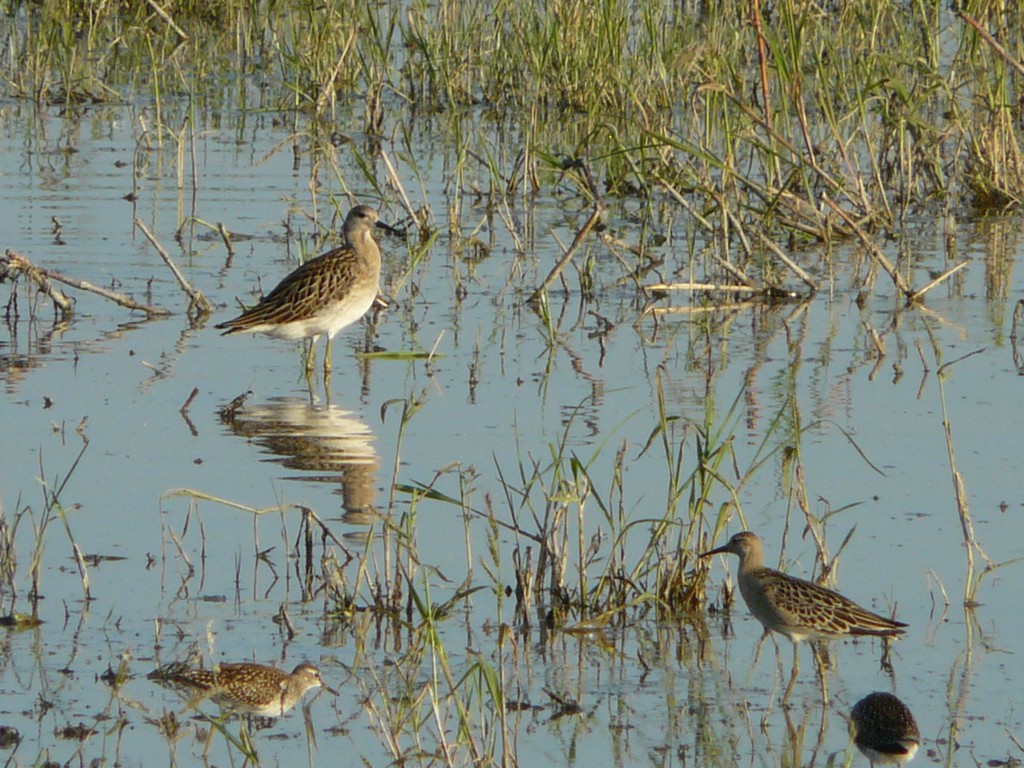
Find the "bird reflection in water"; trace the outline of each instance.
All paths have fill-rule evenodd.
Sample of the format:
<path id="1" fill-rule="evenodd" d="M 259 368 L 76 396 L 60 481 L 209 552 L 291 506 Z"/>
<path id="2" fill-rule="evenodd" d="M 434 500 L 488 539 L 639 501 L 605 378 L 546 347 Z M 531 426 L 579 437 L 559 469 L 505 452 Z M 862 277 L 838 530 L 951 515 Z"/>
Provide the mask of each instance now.
<path id="1" fill-rule="evenodd" d="M 379 466 L 379 457 L 374 446 L 375 435 L 358 414 L 333 405 L 315 405 L 304 399 L 292 398 L 275 398 L 266 403 L 253 405 L 247 403 L 222 419 L 232 432 L 253 442 L 267 455 L 266 461 L 278 463 L 301 474 L 286 476 L 291 479 L 309 482 L 340 483 L 344 523 L 366 527 L 375 517 L 376 477 Z"/>

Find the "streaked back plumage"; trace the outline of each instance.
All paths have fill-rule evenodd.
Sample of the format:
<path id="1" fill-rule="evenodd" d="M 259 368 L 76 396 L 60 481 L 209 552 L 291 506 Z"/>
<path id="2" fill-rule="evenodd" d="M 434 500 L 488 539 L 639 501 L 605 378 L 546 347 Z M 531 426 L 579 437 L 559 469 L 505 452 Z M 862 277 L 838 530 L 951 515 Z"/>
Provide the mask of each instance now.
<path id="1" fill-rule="evenodd" d="M 343 228 L 345 244 L 306 262 L 294 270 L 256 304 L 237 317 L 216 325 L 225 335 L 245 332 L 260 333 L 284 339 L 315 338 L 326 333 L 331 340 L 337 332 L 360 318 L 370 307 L 378 293 L 381 265 L 380 250 L 371 233 L 378 222 L 378 213 L 368 206 L 360 205 L 352 209 L 347 216 Z"/>

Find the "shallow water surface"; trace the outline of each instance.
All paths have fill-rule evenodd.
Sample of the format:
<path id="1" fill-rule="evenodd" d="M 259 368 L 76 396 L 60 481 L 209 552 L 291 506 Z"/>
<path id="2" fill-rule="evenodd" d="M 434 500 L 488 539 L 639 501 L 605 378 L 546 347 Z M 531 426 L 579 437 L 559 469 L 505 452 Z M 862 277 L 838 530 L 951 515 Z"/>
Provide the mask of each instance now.
<path id="1" fill-rule="evenodd" d="M 843 713 L 871 690 L 893 690 L 914 709 L 923 734 L 918 763 L 972 764 L 1017 754 L 1021 715 L 1014 706 L 1021 669 L 1013 654 L 1021 628 L 1017 564 L 986 574 L 975 611 L 963 612 L 965 557 L 947 449 L 938 367 L 942 370 L 952 447 L 980 542 L 996 564 L 1024 557 L 1016 519 L 1023 500 L 1016 480 L 1020 369 L 1009 334 L 1020 280 L 1012 266 L 1021 255 L 1020 218 L 962 220 L 951 252 L 933 220 L 921 220 L 910 272 L 917 284 L 963 257 L 969 267 L 928 295 L 926 307 L 907 309 L 881 282 L 862 300 L 844 277 L 805 303 L 738 305 L 732 312 L 644 315 L 634 290 L 617 282 L 620 266 L 596 239 L 590 245 L 598 283 L 590 300 L 553 288 L 547 318 L 523 305 L 588 213 L 553 197 L 509 211 L 511 225 L 532 234 L 522 252 L 503 217 L 451 194 L 443 148 L 426 128 L 410 138 L 422 178 L 396 159 L 398 175 L 432 216 L 439 237 L 421 253 L 418 232 L 381 237 L 390 309 L 336 338 L 330 382 L 305 383 L 300 346 L 262 337 L 222 337 L 211 327 L 326 244 L 314 240 L 318 223 L 335 230 L 354 201 L 380 206 L 385 220 L 406 218 L 396 194 L 380 197 L 354 164 L 357 148 L 341 146 L 312 198 L 307 153 L 293 166 L 292 133 L 267 118 L 225 114 L 196 126 L 197 179 L 179 183 L 173 153 L 140 136 L 145 106 L 89 108 L 66 114 L 7 104 L 0 107 L 0 201 L 7 214 L 4 245 L 38 264 L 171 310 L 169 318 L 151 319 L 74 289 L 74 316 L 55 323 L 50 304 L 23 284 L 0 286 L 8 311 L 0 346 L 0 503 L 17 548 L 16 594 L 3 593 L 5 611 L 29 612 L 30 559 L 40 551 L 38 628 L 2 631 L 0 721 L 23 737 L 13 762 L 172 764 L 239 759 L 235 745 L 195 714 L 217 712 L 152 684 L 144 675 L 157 665 L 196 654 L 206 662 L 252 659 L 285 667 L 312 660 L 341 695 L 321 694 L 252 739 L 264 764 L 387 764 L 402 753 L 429 764 L 467 717 L 478 750 L 502 736 L 521 764 L 771 765 L 854 760 Z M 552 455 L 574 456 L 594 484 L 579 541 L 600 543 L 586 577 L 599 578 L 615 546 L 631 564 L 647 544 L 646 534 L 609 542 L 609 520 L 621 516 L 640 532 L 665 517 L 671 465 L 659 435 L 659 397 L 669 421 L 668 443 L 689 465 L 706 434 L 734 431 L 728 458 L 714 470 L 732 480 L 766 459 L 731 497 L 715 492 L 705 514 L 734 501 L 728 534 L 749 526 L 764 538 L 769 560 L 798 575 L 810 576 L 815 554 L 778 445 L 798 445 L 809 510 L 826 521 L 832 555 L 846 537 L 837 582 L 852 599 L 911 624 L 884 671 L 877 642 L 833 643 L 829 706 L 823 707 L 808 649 L 801 648 L 801 676 L 789 710 L 778 704 L 792 660 L 789 643 L 767 641 L 754 661 L 761 629 L 742 606 L 685 621 L 647 619 L 581 633 L 548 630 L 543 609 L 527 629 L 508 634 L 500 626 L 513 622 L 513 550 L 530 542 L 470 509 L 532 532 L 546 511 L 527 488 L 533 470 L 550 477 Z M 438 615 L 437 630 L 451 675 L 466 678 L 468 715 L 442 700 L 431 710 L 430 690 L 447 672 L 439 663 L 406 667 L 419 599 L 442 605 L 465 584 L 481 588 Z M 401 621 L 385 622 L 335 601 L 328 576 L 336 574 L 361 604 L 397 566 L 420 592 L 400 595 Z M 209 322 L 190 323 L 183 293 L 133 220 L 147 225 L 215 308 Z M 664 217 L 666 273 L 674 270 L 686 217 Z M 627 204 L 610 207 L 607 224 L 623 241 L 638 238 Z M 500 678 L 511 708 L 498 718 L 487 695 L 485 668 Z M 736 563 L 715 558 L 709 597 L 719 602 Z M 88 602 L 71 543 L 87 556 Z M 469 764 L 474 750 L 459 740 L 449 759 Z M 432 714 L 416 725 L 401 722 L 402 708 Z M 233 257 L 208 223 L 233 232 Z M 619 448 L 625 456 L 620 492 L 612 480 Z M 832 255 L 839 265 L 858 257 L 852 244 Z M 886 336 L 880 366 L 869 327 Z M 65 517 L 43 514 L 55 491 Z M 88 737 L 67 739 L 62 729 L 82 723 Z M 246 392 L 245 404 L 231 416 L 219 411 Z M 168 734 L 165 715 L 174 712 L 182 729 Z M 569 547 L 573 583 L 578 577 L 575 539 Z M 114 686 L 102 676 L 119 669 L 128 677 Z M 470 259 L 469 235 L 487 245 Z M 667 558 L 675 533 L 656 548 Z"/>

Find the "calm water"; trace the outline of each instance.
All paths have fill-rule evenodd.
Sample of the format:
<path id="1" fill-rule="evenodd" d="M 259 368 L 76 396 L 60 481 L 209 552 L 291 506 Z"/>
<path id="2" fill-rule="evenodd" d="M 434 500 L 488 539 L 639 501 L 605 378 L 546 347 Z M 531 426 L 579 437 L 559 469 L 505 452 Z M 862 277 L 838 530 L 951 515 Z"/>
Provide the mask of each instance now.
<path id="1" fill-rule="evenodd" d="M 609 495 L 613 454 L 626 444 L 623 506 L 631 519 L 659 518 L 666 508 L 666 459 L 659 449 L 642 450 L 658 421 L 657 382 L 660 375 L 669 415 L 701 425 L 712 399 L 718 427 L 736 431 L 733 447 L 741 473 L 761 456 L 774 419 L 792 400 L 806 430 L 800 442 L 811 511 L 826 514 L 832 552 L 852 529 L 838 575 L 842 592 L 884 613 L 894 604 L 912 630 L 894 648 L 894 678 L 879 669 L 876 643 L 833 643 L 832 707 L 823 711 L 807 648 L 790 713 L 776 705 L 791 663 L 788 643 L 767 644 L 753 665 L 760 627 L 739 604 L 727 632 L 720 617 L 707 616 L 707 633 L 651 620 L 601 637 L 532 632 L 499 650 L 496 621 L 511 621 L 512 607 L 486 588 L 441 626 L 446 656 L 458 676 L 480 660 L 503 669 L 511 697 L 539 706 L 508 716 L 520 764 L 770 765 L 853 760 L 842 713 L 871 689 L 896 690 L 919 718 L 924 743 L 916 763 L 973 764 L 1018 754 L 1020 663 L 1019 564 L 986 576 L 972 626 L 961 608 L 966 563 L 948 463 L 934 350 L 947 362 L 974 353 L 948 370 L 945 391 L 955 451 L 979 539 L 996 564 L 1024 557 L 1017 443 L 1022 381 L 1008 335 L 1021 285 L 1013 265 L 1022 254 L 1020 217 L 960 220 L 952 254 L 931 215 L 908 226 L 909 277 L 917 285 L 963 257 L 970 267 L 928 295 L 927 308 L 906 310 L 882 277 L 858 307 L 858 286 L 842 276 L 852 245 L 832 255 L 841 269 L 832 289 L 803 304 L 742 308 L 707 323 L 700 313 L 643 318 L 632 287 L 615 284 L 622 267 L 597 240 L 590 241 L 598 281 L 593 301 L 580 301 L 574 269 L 566 272 L 572 295 L 552 292 L 553 342 L 546 321 L 522 305 L 587 215 L 583 202 L 550 196 L 509 210 L 524 252 L 501 217 L 451 189 L 452 154 L 426 120 L 411 138 L 419 182 L 396 145 L 384 144 L 416 206 L 427 206 L 440 236 L 413 264 L 418 236 L 384 238 L 386 287 L 398 303 L 371 328 L 353 327 L 336 340 L 329 399 L 320 386 L 311 404 L 298 346 L 261 337 L 222 338 L 211 326 L 295 267 L 298 254 L 316 252 L 314 219 L 337 224 L 354 201 L 378 205 L 388 221 L 405 217 L 395 194 L 379 198 L 353 160 L 361 144 L 340 146 L 312 199 L 308 153 L 295 169 L 289 132 L 265 116 L 203 115 L 196 137 L 197 178 L 178 183 L 174 150 L 140 138 L 145 108 L 103 107 L 65 116 L 0 104 L 0 201 L 6 214 L 3 244 L 42 265 L 170 309 L 173 316 L 154 321 L 77 290 L 74 319 L 54 326 L 50 305 L 23 287 L 0 286 L 3 302 L 16 295 L 18 315 L 0 334 L 0 503 L 7 520 L 31 506 L 17 533 L 17 600 L 4 593 L 4 610 L 27 611 L 28 569 L 45 492 L 64 481 L 87 436 L 88 447 L 60 495 L 74 540 L 87 555 L 117 557 L 89 568 L 92 601 L 85 603 L 67 532 L 57 520 L 44 532 L 39 629 L 3 634 L 0 722 L 23 734 L 13 763 L 104 761 L 123 765 L 194 764 L 205 747 L 180 698 L 144 679 L 156 664 L 184 656 L 194 643 L 207 660 L 316 661 L 341 696 L 319 695 L 308 709 L 316 744 L 310 743 L 298 710 L 254 738 L 264 764 L 388 764 L 392 757 L 377 725 L 399 692 L 422 693 L 428 679 L 401 680 L 402 638 L 325 619 L 322 601 L 302 602 L 301 580 L 287 554 L 300 528 L 297 512 L 254 517 L 230 506 L 163 495 L 184 487 L 257 509 L 294 503 L 313 509 L 373 575 L 385 567 L 382 545 L 353 510 L 390 504 L 393 482 L 424 485 L 509 518 L 500 476 L 521 487 L 520 466 L 547 462 L 560 440 L 586 463 L 601 498 Z M 490 558 L 485 524 L 466 525 L 456 505 L 397 492 L 393 514 L 408 516 L 435 603 L 449 598 L 468 571 L 486 586 L 485 562 L 511 585 L 513 537 L 499 535 L 500 564 Z M 786 569 L 807 576 L 814 560 L 800 510 L 782 482 L 778 453 L 738 493 L 747 526 L 761 534 L 774 561 L 788 523 Z M 149 243 L 132 225 L 138 216 L 217 308 L 206 327 L 191 327 L 183 295 Z M 670 210 L 661 221 L 666 276 L 685 261 L 686 216 Z M 616 236 L 633 243 L 640 235 L 629 202 L 611 207 L 606 221 Z M 202 223 L 175 231 L 188 214 L 236 233 L 234 258 Z M 182 738 L 170 745 L 153 722 L 169 710 L 187 722 Z M 115 693 L 99 676 L 124 660 L 132 678 Z M 250 389 L 251 396 L 232 424 L 218 418 L 219 408 Z M 877 372 L 867 324 L 885 334 L 887 355 Z M 545 690 L 579 701 L 583 713 L 560 716 Z M 97 729 L 85 742 L 63 738 L 57 731 L 80 722 Z M 231 759 L 223 738 L 213 735 L 208 760 L 216 765 Z M 437 720 L 419 727 L 424 751 L 436 747 Z M 284 605 L 296 635 L 289 641 L 273 618 Z M 717 600 L 727 564 L 715 560 L 711 596 Z M 586 538 L 604 524 L 594 503 L 588 507 Z M 398 400 L 421 404 L 402 429 Z M 692 457 L 695 440 L 680 429 L 672 440 Z M 451 738 L 456 714 L 446 709 L 439 718 Z M 596 313 L 615 325 L 601 342 Z M 356 358 L 367 345 L 391 356 Z M 411 729 L 398 738 L 400 750 L 412 750 Z M 371 169 L 382 189 L 388 178 L 379 164 Z M 469 235 L 485 246 L 469 258 Z M 958 749 L 947 742 L 956 718 Z M 187 416 L 178 411 L 196 387 Z"/>

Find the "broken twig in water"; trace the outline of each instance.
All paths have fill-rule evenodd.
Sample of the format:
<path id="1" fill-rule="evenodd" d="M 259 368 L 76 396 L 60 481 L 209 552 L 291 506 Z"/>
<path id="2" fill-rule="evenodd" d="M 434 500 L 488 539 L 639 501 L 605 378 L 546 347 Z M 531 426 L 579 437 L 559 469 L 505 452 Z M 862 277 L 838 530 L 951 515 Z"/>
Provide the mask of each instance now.
<path id="1" fill-rule="evenodd" d="M 779 260 L 799 277 L 812 291 L 817 292 L 817 284 L 810 275 L 786 255 L 784 251 L 762 232 L 757 232 L 763 244 L 776 255 Z"/>
<path id="2" fill-rule="evenodd" d="M 194 387 L 190 394 L 184 403 L 179 410 L 182 413 L 187 413 L 192 403 L 198 395 L 200 391 L 198 387 Z"/>
<path id="3" fill-rule="evenodd" d="M 230 234 L 222 222 L 217 222 L 217 230 L 221 236 L 226 248 L 228 254 L 228 258 L 231 259 L 234 255 L 234 249 L 231 240 Z"/>
<path id="4" fill-rule="evenodd" d="M 147 3 L 155 12 L 174 32 L 177 35 L 180 42 L 187 42 L 189 37 L 175 22 L 171 16 L 153 0 L 147 0 Z"/>
<path id="5" fill-rule="evenodd" d="M 853 220 L 852 216 L 845 211 L 834 201 L 826 197 L 825 202 L 843 219 L 846 224 L 852 228 L 856 236 L 867 249 L 876 262 L 883 268 L 906 298 L 910 302 L 915 298 L 915 294 L 903 277 L 889 260 L 874 243 L 857 223 Z"/>
<path id="6" fill-rule="evenodd" d="M 527 301 L 528 304 L 532 304 L 540 300 L 541 296 L 554 281 L 573 257 L 586 236 L 598 221 L 604 209 L 604 205 L 599 201 L 595 201 L 594 208 L 590 216 L 576 235 L 573 241 L 562 257 L 549 273 L 542 283 L 531 295 Z"/>
<path id="7" fill-rule="evenodd" d="M 674 291 L 700 291 L 732 293 L 760 293 L 761 289 L 745 285 L 736 285 L 713 283 L 684 282 L 660 283 L 642 286 L 647 293 Z"/>
<path id="8" fill-rule="evenodd" d="M 924 294 L 944 281 L 952 275 L 968 265 L 970 260 L 964 260 L 949 269 L 934 279 L 921 289 L 914 292 L 910 299 L 915 300 L 919 298 Z"/>
<path id="9" fill-rule="evenodd" d="M 581 159 L 566 159 L 563 164 L 563 171 L 577 170 L 582 173 L 585 185 L 593 200 L 593 209 L 589 217 L 577 233 L 569 247 L 536 290 L 527 299 L 526 304 L 533 305 L 541 301 L 550 285 L 558 278 L 565 267 L 579 248 L 587 234 L 591 231 L 598 222 L 605 209 L 596 183 L 591 173 L 588 163 Z"/>
<path id="10" fill-rule="evenodd" d="M 207 316 L 212 312 L 212 307 L 201 291 L 192 287 L 173 261 L 170 255 L 160 244 L 152 233 L 140 219 L 136 218 L 134 223 L 143 233 L 156 249 L 163 260 L 171 270 L 179 284 L 189 297 L 189 306 L 186 313 L 191 318 L 194 312 L 200 319 Z"/>
<path id="11" fill-rule="evenodd" d="M 26 258 L 9 249 L 5 253 L 8 267 L 7 272 L 24 273 L 30 279 L 59 306 L 64 316 L 70 315 L 72 310 L 70 300 L 60 291 L 49 284 L 50 280 L 62 283 L 77 289 L 97 294 L 127 308 L 144 312 L 150 316 L 166 316 L 172 314 L 169 310 L 156 306 L 139 303 L 124 295 L 63 274 L 59 272 L 34 265 Z"/>
<path id="12" fill-rule="evenodd" d="M 200 391 L 198 387 L 194 387 L 189 396 L 179 410 L 179 412 L 193 437 L 197 437 L 200 433 L 191 420 L 188 414 L 190 406 L 198 395 Z"/>
<path id="13" fill-rule="evenodd" d="M 1002 58 L 1020 74 L 1024 75 L 1024 65 L 1009 51 L 1003 46 L 985 29 L 980 25 L 978 21 L 961 9 L 956 13 L 960 18 L 976 30 L 980 37 Z"/>

